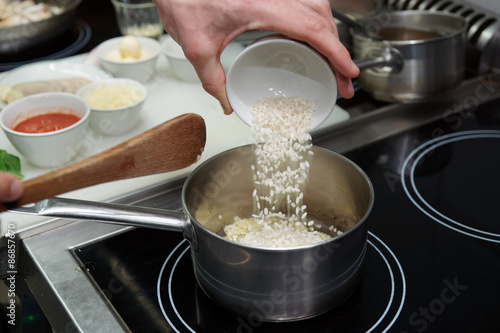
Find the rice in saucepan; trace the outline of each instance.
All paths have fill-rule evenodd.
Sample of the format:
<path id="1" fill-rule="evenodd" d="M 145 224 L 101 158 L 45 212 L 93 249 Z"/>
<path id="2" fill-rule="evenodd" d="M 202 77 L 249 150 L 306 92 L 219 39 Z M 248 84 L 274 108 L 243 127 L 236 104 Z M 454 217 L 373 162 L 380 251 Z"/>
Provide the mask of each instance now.
<path id="1" fill-rule="evenodd" d="M 304 204 L 304 189 L 308 178 L 310 165 L 308 159 L 313 154 L 312 149 L 311 137 L 308 131 L 311 126 L 315 107 L 311 101 L 301 98 L 275 97 L 262 100 L 253 106 L 251 113 L 252 119 L 252 131 L 255 148 L 256 163 L 252 166 L 254 186 L 253 196 L 254 204 L 254 213 L 252 217 L 246 218 L 235 217 L 235 223 L 226 226 L 224 230 L 227 238 L 251 245 L 266 247 L 288 247 L 312 244 L 331 238 L 331 236 L 315 229 L 313 220 L 309 220 L 307 216 L 307 208 Z"/>

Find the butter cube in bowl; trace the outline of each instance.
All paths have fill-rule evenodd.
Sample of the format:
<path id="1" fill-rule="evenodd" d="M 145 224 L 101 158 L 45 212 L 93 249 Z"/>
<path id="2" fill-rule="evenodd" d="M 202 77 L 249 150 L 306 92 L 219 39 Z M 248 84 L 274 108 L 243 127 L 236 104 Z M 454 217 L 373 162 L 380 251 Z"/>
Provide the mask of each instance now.
<path id="1" fill-rule="evenodd" d="M 117 78 L 113 78 L 94 82 L 83 87 L 77 91 L 77 95 L 85 99 L 90 106 L 91 110 L 90 119 L 90 127 L 104 135 L 112 136 L 126 133 L 133 129 L 138 123 L 147 95 L 147 91 L 144 85 L 137 81 L 129 79 Z"/>
<path id="2" fill-rule="evenodd" d="M 116 78 L 129 78 L 143 83 L 147 82 L 153 78 L 156 72 L 157 59 L 160 53 L 160 45 L 157 40 L 147 37 L 123 36 L 110 39 L 100 44 L 97 48 L 97 55 L 102 67 Z"/>

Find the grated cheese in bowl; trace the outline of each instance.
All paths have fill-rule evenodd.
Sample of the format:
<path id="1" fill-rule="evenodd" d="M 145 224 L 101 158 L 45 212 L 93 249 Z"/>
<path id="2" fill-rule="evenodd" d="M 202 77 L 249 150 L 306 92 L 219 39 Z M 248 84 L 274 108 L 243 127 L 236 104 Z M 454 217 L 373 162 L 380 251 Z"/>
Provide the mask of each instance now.
<path id="1" fill-rule="evenodd" d="M 87 92 L 84 96 L 92 109 L 116 109 L 133 105 L 137 103 L 143 99 L 144 95 L 140 89 L 133 85 L 122 85 L 102 84 L 104 85 L 97 86 Z"/>
<path id="2" fill-rule="evenodd" d="M 139 120 L 147 95 L 147 90 L 145 86 L 139 82 L 131 79 L 121 78 L 111 78 L 105 80 L 92 82 L 79 89 L 76 94 L 85 99 L 91 108 L 90 123 L 90 127 L 105 135 L 120 135 L 128 132 L 135 127 Z"/>

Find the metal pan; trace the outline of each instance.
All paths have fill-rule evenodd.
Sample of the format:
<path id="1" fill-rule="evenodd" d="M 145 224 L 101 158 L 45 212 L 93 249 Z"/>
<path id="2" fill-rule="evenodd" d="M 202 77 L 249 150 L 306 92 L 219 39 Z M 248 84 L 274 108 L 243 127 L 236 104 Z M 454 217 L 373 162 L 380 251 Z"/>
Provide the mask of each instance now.
<path id="1" fill-rule="evenodd" d="M 352 36 L 354 59 L 361 71 L 358 79 L 361 87 L 376 99 L 389 102 L 413 103 L 430 99 L 438 93 L 449 90 L 457 86 L 463 81 L 465 74 L 466 31 L 467 23 L 463 17 L 450 13 L 443 13 L 423 11 L 398 11 L 381 13 L 363 19 L 357 22 L 364 26 L 367 31 L 377 33 L 380 39 L 368 37 L 364 34 L 353 29 L 349 30 Z"/>
<path id="2" fill-rule="evenodd" d="M 358 20 L 373 14 L 380 10 L 382 5 L 380 0 L 353 0 L 345 1 L 329 0 L 330 6 L 332 8 L 332 12 L 339 12 L 353 20 Z M 339 19 L 334 14 L 334 17 L 337 27 L 339 38 L 340 40 L 348 50 L 351 50 L 352 40 L 349 30 L 350 26 L 345 22 Z"/>
<path id="3" fill-rule="evenodd" d="M 113 223 L 180 231 L 190 243 L 193 266 L 198 283 L 207 295 L 230 311 L 255 320 L 272 321 L 291 321 L 315 316 L 331 309 L 344 300 L 353 290 L 358 282 L 362 263 L 366 250 L 367 229 L 365 223 L 374 201 L 373 187 L 365 173 L 351 161 L 337 154 L 321 148 L 313 147 L 314 154 L 310 161 L 310 174 L 304 194 L 304 203 L 308 208 L 308 216 L 321 224 L 323 232 L 332 225 L 345 232 L 340 236 L 312 245 L 288 248 L 267 248 L 251 246 L 236 242 L 223 237 L 224 226 L 233 222 L 236 215 L 243 218 L 250 217 L 253 212 L 253 180 L 251 166 L 254 161 L 253 146 L 245 146 L 224 152 L 204 162 L 186 180 L 182 193 L 183 211 L 171 211 L 60 199 L 50 199 L 37 203 L 35 207 L 20 207 L 16 211 L 41 215 L 106 221 Z"/>
<path id="4" fill-rule="evenodd" d="M 52 16 L 47 19 L 26 24 L 0 28 L 0 55 L 12 55 L 41 44 L 56 37 L 69 29 L 74 22 L 78 7 L 82 0 L 66 1 L 50 0 L 44 1 L 36 1 L 37 3 L 42 2 L 64 8 L 60 14 Z"/>

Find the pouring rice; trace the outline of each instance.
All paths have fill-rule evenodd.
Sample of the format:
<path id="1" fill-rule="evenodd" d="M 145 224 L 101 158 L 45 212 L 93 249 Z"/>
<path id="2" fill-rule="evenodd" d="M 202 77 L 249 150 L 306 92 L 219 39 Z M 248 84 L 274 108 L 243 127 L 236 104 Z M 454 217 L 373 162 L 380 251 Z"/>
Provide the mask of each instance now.
<path id="1" fill-rule="evenodd" d="M 252 166 L 254 189 L 253 193 L 254 213 L 250 218 L 235 217 L 235 222 L 224 227 L 225 237 L 230 239 L 250 245 L 266 247 L 291 247 L 313 244 L 332 238 L 329 234 L 318 231 L 315 227 L 315 221 L 307 219 L 307 206 L 303 204 L 304 196 L 303 191 L 308 178 L 310 164 L 308 160 L 311 155 L 312 139 L 308 131 L 311 126 L 315 107 L 313 102 L 302 98 L 279 96 L 262 100 L 254 105 L 251 111 L 252 123 L 251 129 L 255 148 L 254 153 L 257 162 Z"/>

